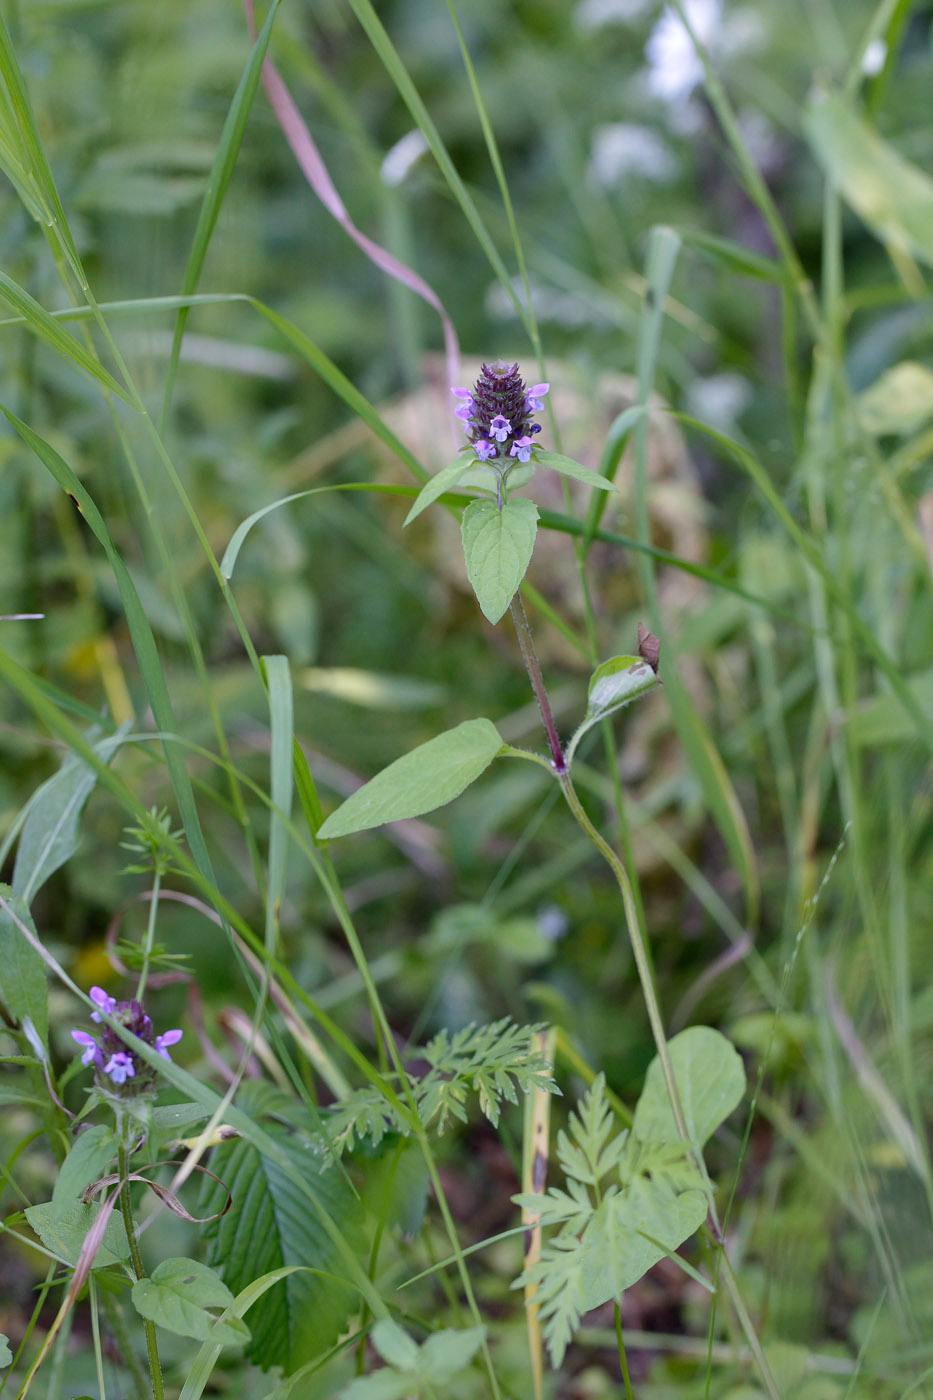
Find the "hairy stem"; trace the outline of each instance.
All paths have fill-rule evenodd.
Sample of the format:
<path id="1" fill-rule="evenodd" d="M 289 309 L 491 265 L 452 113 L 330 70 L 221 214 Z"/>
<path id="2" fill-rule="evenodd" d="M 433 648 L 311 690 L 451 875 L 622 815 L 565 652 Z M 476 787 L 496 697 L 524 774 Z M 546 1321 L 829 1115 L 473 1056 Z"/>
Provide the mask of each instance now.
<path id="1" fill-rule="evenodd" d="M 516 591 L 509 605 L 526 669 L 533 689 L 547 736 L 554 768 L 559 776 L 567 772 L 562 746 L 551 709 L 520 593 Z"/>

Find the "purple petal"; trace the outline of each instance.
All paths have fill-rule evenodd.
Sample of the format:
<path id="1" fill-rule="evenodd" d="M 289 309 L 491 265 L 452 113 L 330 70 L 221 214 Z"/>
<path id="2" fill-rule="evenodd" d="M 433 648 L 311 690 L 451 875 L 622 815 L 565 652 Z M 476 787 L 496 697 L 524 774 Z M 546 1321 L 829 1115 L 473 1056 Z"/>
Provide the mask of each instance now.
<path id="1" fill-rule="evenodd" d="M 495 446 L 484 439 L 481 439 L 474 444 L 474 451 L 477 457 L 480 461 L 484 461 L 497 455 L 497 450 Z"/>
<path id="2" fill-rule="evenodd" d="M 115 1084 L 124 1084 L 127 1078 L 135 1077 L 135 1067 L 131 1056 L 124 1052 L 116 1052 L 110 1059 L 104 1067 L 104 1072 L 111 1077 Z"/>
<path id="3" fill-rule="evenodd" d="M 470 390 L 462 387 L 451 387 L 451 393 L 457 397 L 466 400 L 471 404 L 473 403 L 473 396 Z"/>
<path id="4" fill-rule="evenodd" d="M 549 383 L 541 383 L 533 386 L 527 391 L 526 398 L 526 407 L 529 412 L 537 411 L 543 408 L 542 398 L 549 392 Z"/>
<path id="5" fill-rule="evenodd" d="M 531 438 L 526 435 L 514 442 L 510 450 L 510 455 L 518 458 L 520 462 L 527 463 L 530 459 L 533 442 Z"/>
<path id="6" fill-rule="evenodd" d="M 167 1060 L 171 1060 L 166 1048 L 173 1045 L 182 1039 L 183 1031 L 179 1029 L 172 1029 L 156 1037 L 154 1047 L 161 1056 Z"/>
<path id="7" fill-rule="evenodd" d="M 499 442 L 504 442 L 511 431 L 511 422 L 501 415 L 497 415 L 491 422 L 489 426 L 489 430 L 492 436 Z"/>
<path id="8" fill-rule="evenodd" d="M 110 1015 L 114 1012 L 116 1005 L 116 1000 L 110 996 L 99 986 L 93 986 L 90 990 L 89 996 L 99 1010 L 90 1013 L 90 1019 L 96 1022 L 101 1022 L 100 1012 Z"/>
<path id="9" fill-rule="evenodd" d="M 71 1037 L 80 1045 L 85 1047 L 82 1057 L 82 1064 L 86 1066 L 94 1060 L 98 1052 L 98 1047 L 96 1042 L 92 1036 L 86 1032 L 78 1030 L 71 1030 Z"/>

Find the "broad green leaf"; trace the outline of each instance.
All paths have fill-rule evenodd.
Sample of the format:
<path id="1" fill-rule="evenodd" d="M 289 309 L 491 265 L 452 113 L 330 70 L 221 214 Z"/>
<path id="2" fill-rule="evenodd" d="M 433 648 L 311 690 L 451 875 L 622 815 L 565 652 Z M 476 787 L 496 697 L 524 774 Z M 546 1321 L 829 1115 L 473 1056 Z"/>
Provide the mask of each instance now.
<path id="1" fill-rule="evenodd" d="M 370 1338 L 375 1349 L 386 1363 L 401 1370 L 412 1371 L 418 1363 L 419 1347 L 399 1324 L 388 1318 L 383 1318 L 375 1323 L 370 1334 Z"/>
<path id="2" fill-rule="evenodd" d="M 563 455 L 549 451 L 535 450 L 532 459 L 535 464 L 584 483 L 596 489 L 613 492 L 617 492 L 618 488 L 614 483 L 599 473 Z"/>
<path id="3" fill-rule="evenodd" d="M 45 964 L 40 953 L 28 940 L 19 927 L 20 922 L 34 935 L 36 931 L 29 909 L 21 897 L 15 896 L 9 886 L 0 884 L 0 894 L 8 908 L 0 907 L 0 1001 L 19 1025 L 29 1016 L 44 1045 L 48 1045 L 48 1002 Z"/>
<path id="4" fill-rule="evenodd" d="M 637 1178 L 627 1190 L 603 1199 L 583 1234 L 582 1292 L 584 1310 L 589 1310 L 621 1296 L 622 1292 L 638 1281 L 649 1268 L 674 1250 L 699 1229 L 707 1214 L 707 1202 L 703 1191 L 690 1190 L 677 1194 L 647 1178 Z"/>
<path id="5" fill-rule="evenodd" d="M 875 436 L 890 435 L 906 436 L 919 431 L 933 416 L 933 370 L 915 361 L 904 361 L 887 370 L 866 390 L 858 396 L 857 407 L 859 422 L 865 431 Z"/>
<path id="6" fill-rule="evenodd" d="M 344 1244 L 357 1256 L 363 1253 L 362 1209 L 342 1176 L 335 1170 L 321 1172 L 322 1158 L 310 1149 L 307 1140 L 267 1121 L 265 1131 L 291 1165 L 300 1170 L 304 1189 L 276 1162 L 242 1138 L 217 1148 L 210 1166 L 224 1184 L 207 1182 L 202 1193 L 200 1215 L 223 1209 L 228 1188 L 234 1201 L 230 1210 L 204 1231 L 210 1241 L 209 1263 L 217 1268 L 228 1287 L 238 1294 L 259 1275 L 294 1263 L 311 1267 L 290 1274 L 254 1303 L 250 1312 L 251 1340 L 246 1354 L 263 1369 L 280 1364 L 288 1375 L 332 1346 L 359 1304 L 359 1293 L 349 1280 L 342 1253 L 307 1200 L 310 1193 L 339 1228 Z"/>
<path id="7" fill-rule="evenodd" d="M 386 823 L 423 814 L 449 803 L 481 775 L 504 746 L 493 723 L 486 718 L 467 721 L 423 744 L 394 762 L 347 799 L 323 824 L 317 835 L 323 840 L 377 827 Z"/>
<path id="8" fill-rule="evenodd" d="M 58 772 L 42 784 L 31 803 L 18 845 L 12 883 L 13 889 L 28 905 L 48 878 L 70 859 L 79 846 L 79 823 L 82 811 L 98 780 L 96 771 L 75 754 L 67 754 Z M 93 745 L 95 753 L 107 764 L 133 725 L 127 720 L 114 735 L 107 736 Z"/>
<path id="9" fill-rule="evenodd" d="M 844 198 L 883 242 L 924 262 L 933 263 L 933 182 L 924 171 L 908 162 L 869 125 L 846 99 L 835 93 L 823 93 L 811 100 L 804 116 L 804 130 L 830 181 L 838 188 Z"/>
<path id="10" fill-rule="evenodd" d="M 694 1026 L 673 1037 L 668 1046 L 673 1070 L 691 1141 L 700 1148 L 741 1101 L 746 1089 L 746 1078 L 743 1063 L 737 1051 L 723 1035 L 709 1027 Z M 634 1132 L 643 1140 L 677 1141 L 678 1136 L 660 1064 L 656 1056 L 649 1067 L 644 1087 L 634 1114 Z"/>
<path id="11" fill-rule="evenodd" d="M 532 555 L 537 528 L 538 512 L 535 504 L 526 498 L 517 497 L 509 500 L 501 509 L 491 500 L 474 500 L 464 510 L 461 531 L 468 576 L 482 611 L 493 625 L 503 616 L 522 581 Z"/>
<path id="12" fill-rule="evenodd" d="M 4 1368 L 12 1364 L 13 1357 L 9 1345 L 9 1338 L 4 1334 L 0 1333 L 0 1368 Z"/>
<path id="13" fill-rule="evenodd" d="M 171 1258 L 160 1263 L 149 1277 L 138 1280 L 132 1290 L 133 1305 L 141 1316 L 174 1334 L 217 1345 L 242 1345 L 250 1340 L 250 1331 L 241 1319 L 231 1315 L 223 1320 L 213 1317 L 206 1309 L 213 1307 L 229 1308 L 235 1301 L 233 1295 L 213 1270 L 197 1261 L 185 1258 Z"/>
<path id="14" fill-rule="evenodd" d="M 433 503 L 445 492 L 457 484 L 466 472 L 476 464 L 476 459 L 468 454 L 464 454 L 451 464 L 440 471 L 421 489 L 403 523 L 403 527 L 408 525 L 429 506 Z"/>
<path id="15" fill-rule="evenodd" d="M 87 1187 L 105 1173 L 108 1166 L 117 1156 L 118 1140 L 112 1129 L 103 1124 L 95 1124 L 79 1134 L 61 1167 L 53 1189 L 52 1202 L 54 1210 L 53 1219 L 59 1220 L 81 1195 Z"/>
<path id="16" fill-rule="evenodd" d="M 658 676 L 649 664 L 639 656 L 624 655 L 612 658 L 601 664 L 592 674 L 589 685 L 586 715 L 568 745 L 566 759 L 570 764 L 577 746 L 585 733 L 595 725 L 632 701 L 639 698 L 660 683 Z"/>
<path id="17" fill-rule="evenodd" d="M 413 1395 L 413 1381 L 409 1372 L 400 1372 L 390 1367 L 385 1367 L 366 1376 L 356 1378 L 344 1389 L 339 1392 L 339 1400 L 409 1400 Z"/>
<path id="18" fill-rule="evenodd" d="M 66 1263 L 73 1266 L 77 1263 L 82 1246 L 97 1217 L 100 1207 L 98 1203 L 86 1204 L 73 1201 L 60 1211 L 51 1201 L 26 1208 L 25 1215 L 30 1226 L 49 1250 Z M 118 1210 L 112 1213 L 106 1224 L 101 1245 L 95 1257 L 93 1268 L 103 1268 L 122 1263 L 129 1259 L 129 1248 L 122 1216 Z"/>

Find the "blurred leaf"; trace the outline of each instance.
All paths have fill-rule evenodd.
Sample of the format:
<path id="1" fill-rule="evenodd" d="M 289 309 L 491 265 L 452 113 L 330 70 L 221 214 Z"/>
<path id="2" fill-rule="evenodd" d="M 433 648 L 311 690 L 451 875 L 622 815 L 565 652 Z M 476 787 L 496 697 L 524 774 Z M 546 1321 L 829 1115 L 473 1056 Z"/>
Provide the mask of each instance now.
<path id="1" fill-rule="evenodd" d="M 732 240 L 691 229 L 679 229 L 678 233 L 684 243 L 697 248 L 708 256 L 713 262 L 738 275 L 769 282 L 783 284 L 790 280 L 787 268 L 784 264 L 755 253 Z"/>
<path id="2" fill-rule="evenodd" d="M 82 812 L 98 780 L 98 773 L 80 758 L 70 753 L 65 756 L 60 770 L 40 787 L 31 803 L 18 845 L 12 883 L 14 891 L 29 905 L 37 892 L 53 873 L 69 860 L 80 844 L 79 823 Z M 93 744 L 94 751 L 104 763 L 108 762 L 132 729 L 132 721 L 126 721 L 117 731 Z M 89 741 L 97 735 L 93 732 L 87 736 Z"/>
<path id="3" fill-rule="evenodd" d="M 933 263 L 933 182 L 922 170 L 908 162 L 869 125 L 840 94 L 826 92 L 811 99 L 804 116 L 804 130 L 829 179 L 880 240 L 927 263 Z"/>
<path id="4" fill-rule="evenodd" d="M 909 435 L 919 430 L 933 417 L 933 370 L 917 362 L 903 361 L 885 372 L 877 381 L 859 395 L 857 401 L 859 421 L 865 431 L 875 436 L 892 435 Z"/>
<path id="5" fill-rule="evenodd" d="M 22 898 L 13 894 L 9 886 L 0 884 L 0 893 L 10 909 L 0 908 L 0 999 L 11 1016 L 21 1025 L 28 1016 L 43 1044 L 48 1046 L 48 998 L 45 963 L 40 953 L 25 937 L 17 924 L 17 919 L 35 935 L 36 929 L 28 907 Z"/>
<path id="6" fill-rule="evenodd" d="M 379 674 L 374 672 L 348 667 L 310 668 L 302 672 L 300 679 L 302 686 L 313 693 L 328 695 L 345 702 L 376 710 L 387 709 L 412 710 L 441 706 L 447 697 L 447 689 L 441 685 L 412 676 Z"/>
<path id="7" fill-rule="evenodd" d="M 709 1027 L 695 1026 L 684 1030 L 667 1043 L 672 1066 L 691 1141 L 700 1148 L 743 1099 L 746 1087 L 745 1071 L 740 1055 L 723 1035 Z M 679 1139 L 659 1059 L 655 1057 L 649 1067 L 643 1091 L 635 1110 L 634 1130 L 641 1140 L 675 1141 Z"/>
<path id="8" fill-rule="evenodd" d="M 537 507 L 528 498 L 512 497 L 500 508 L 491 500 L 473 500 L 464 511 L 461 528 L 467 572 L 481 609 L 491 623 L 497 623 L 509 607 L 530 563 L 536 537 L 538 514 Z"/>
<path id="9" fill-rule="evenodd" d="M 324 822 L 318 833 L 320 839 L 328 839 L 379 826 L 389 822 L 424 814 L 450 802 L 481 775 L 504 746 L 495 726 L 487 718 L 467 721 L 423 744 L 394 762 L 353 794 Z"/>

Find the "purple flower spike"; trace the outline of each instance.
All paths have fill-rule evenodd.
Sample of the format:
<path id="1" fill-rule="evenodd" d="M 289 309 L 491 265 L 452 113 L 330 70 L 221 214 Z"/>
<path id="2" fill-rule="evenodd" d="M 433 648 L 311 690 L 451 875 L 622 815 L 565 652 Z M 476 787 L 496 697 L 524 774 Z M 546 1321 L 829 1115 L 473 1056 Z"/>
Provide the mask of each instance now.
<path id="1" fill-rule="evenodd" d="M 132 1056 L 125 1052 L 117 1052 L 111 1056 L 104 1068 L 104 1073 L 110 1077 L 115 1084 L 121 1085 L 125 1083 L 127 1079 L 135 1076 L 135 1068 Z"/>
<path id="2" fill-rule="evenodd" d="M 517 457 L 520 462 L 526 463 L 530 460 L 533 443 L 533 439 L 527 436 L 523 436 L 515 441 L 510 450 L 510 456 Z"/>
<path id="3" fill-rule="evenodd" d="M 168 1047 L 174 1045 L 182 1038 L 183 1032 L 179 1029 L 172 1029 L 162 1034 L 157 1036 L 154 1043 L 154 1047 L 161 1056 L 167 1060 L 171 1058 L 168 1053 Z"/>
<path id="4" fill-rule="evenodd" d="M 511 450 L 515 443 L 524 443 L 540 430 L 540 425 L 532 421 L 531 414 L 539 408 L 550 387 L 548 383 L 536 384 L 527 390 L 517 365 L 498 360 L 484 365 L 471 391 L 457 386 L 450 391 L 462 402 L 455 412 L 463 424 L 469 442 L 479 460 L 486 461 L 495 456 L 518 456 L 523 462 L 529 459 Z"/>
<path id="5" fill-rule="evenodd" d="M 99 1010 L 90 1013 L 90 1019 L 99 1023 L 101 1019 L 100 1011 L 112 1016 L 116 1007 L 116 1000 L 108 995 L 101 987 L 95 986 L 90 989 L 89 996 Z"/>
<path id="6" fill-rule="evenodd" d="M 80 1045 L 85 1047 L 82 1057 L 82 1064 L 86 1066 L 92 1063 L 98 1055 L 98 1047 L 97 1043 L 92 1036 L 83 1031 L 77 1030 L 71 1030 L 71 1037 Z"/>

